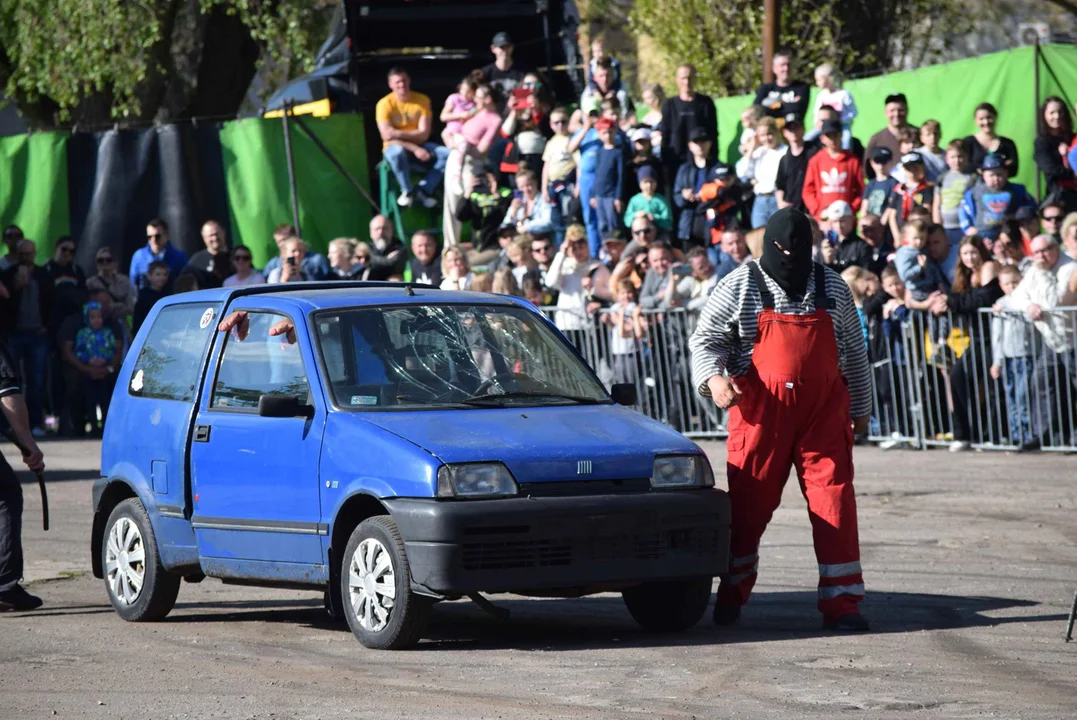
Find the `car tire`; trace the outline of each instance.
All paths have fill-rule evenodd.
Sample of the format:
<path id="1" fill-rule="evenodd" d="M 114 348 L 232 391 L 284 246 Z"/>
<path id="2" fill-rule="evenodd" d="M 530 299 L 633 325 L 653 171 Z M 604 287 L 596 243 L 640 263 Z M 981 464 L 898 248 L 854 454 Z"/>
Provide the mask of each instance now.
<path id="1" fill-rule="evenodd" d="M 629 612 L 639 625 L 651 632 L 672 632 L 685 630 L 695 625 L 705 613 L 710 600 L 712 582 L 709 578 L 646 583 L 623 591 L 623 600 Z"/>
<path id="2" fill-rule="evenodd" d="M 403 540 L 392 517 L 382 515 L 369 518 L 358 525 L 351 535 L 341 560 L 340 584 L 344 615 L 352 632 L 366 648 L 395 650 L 411 648 L 418 643 L 428 623 L 432 601 L 413 592 L 410 586 L 410 569 Z"/>
<path id="3" fill-rule="evenodd" d="M 132 622 L 147 622 L 160 620 L 167 616 L 175 604 L 182 578 L 167 571 L 161 563 L 153 530 L 148 515 L 140 502 L 133 497 L 120 503 L 114 508 L 105 525 L 101 545 L 101 559 L 105 583 L 110 602 L 122 619 Z"/>

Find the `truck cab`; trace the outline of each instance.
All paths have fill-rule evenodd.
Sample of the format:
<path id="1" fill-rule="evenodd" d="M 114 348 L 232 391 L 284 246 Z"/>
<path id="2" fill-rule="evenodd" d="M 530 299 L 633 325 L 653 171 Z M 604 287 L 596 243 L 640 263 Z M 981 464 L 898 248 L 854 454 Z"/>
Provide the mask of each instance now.
<path id="1" fill-rule="evenodd" d="M 118 614 L 130 621 L 160 620 L 172 609 L 183 578 L 324 591 L 329 611 L 345 618 L 360 641 L 371 648 L 403 648 L 418 643 L 435 602 L 489 592 L 561 597 L 620 590 L 631 614 L 645 627 L 657 630 L 687 629 L 705 612 L 713 578 L 728 568 L 729 498 L 714 485 L 710 462 L 694 442 L 635 411 L 632 386 L 605 388 L 559 331 L 530 304 L 517 298 L 392 283 L 344 282 L 206 290 L 173 296 L 159 302 L 143 325 L 118 375 L 102 446 L 102 475 L 93 488 L 92 564 Z"/>

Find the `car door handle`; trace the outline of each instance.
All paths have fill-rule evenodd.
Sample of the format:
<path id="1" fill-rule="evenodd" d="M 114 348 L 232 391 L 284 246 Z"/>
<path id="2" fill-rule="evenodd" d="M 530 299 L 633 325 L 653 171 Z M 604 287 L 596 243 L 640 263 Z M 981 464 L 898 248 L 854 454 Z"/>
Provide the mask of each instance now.
<path id="1" fill-rule="evenodd" d="M 204 443 L 209 442 L 211 426 L 209 425 L 196 425 L 194 431 L 194 442 L 200 442 Z"/>

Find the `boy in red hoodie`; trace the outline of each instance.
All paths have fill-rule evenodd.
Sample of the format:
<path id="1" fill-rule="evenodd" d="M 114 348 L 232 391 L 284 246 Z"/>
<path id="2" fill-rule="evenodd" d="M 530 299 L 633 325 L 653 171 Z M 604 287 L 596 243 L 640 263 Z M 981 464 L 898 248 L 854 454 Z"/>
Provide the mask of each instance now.
<path id="1" fill-rule="evenodd" d="M 808 162 L 802 193 L 802 199 L 809 214 L 817 218 L 834 202 L 843 201 L 849 204 L 855 211 L 859 210 L 864 187 L 861 161 L 852 153 L 842 148 L 842 128 L 840 120 L 831 118 L 822 125 L 820 138 L 823 146 Z"/>

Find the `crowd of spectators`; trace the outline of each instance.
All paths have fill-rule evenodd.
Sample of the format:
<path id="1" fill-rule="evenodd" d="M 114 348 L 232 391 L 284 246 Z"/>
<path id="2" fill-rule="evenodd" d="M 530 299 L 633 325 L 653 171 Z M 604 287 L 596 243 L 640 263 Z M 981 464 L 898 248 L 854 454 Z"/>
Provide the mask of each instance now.
<path id="1" fill-rule="evenodd" d="M 388 71 L 389 92 L 375 108 L 383 155 L 398 189 L 399 206 L 441 207 L 441 226 L 397 239 L 390 217 L 374 216 L 364 238 L 334 238 L 325 257 L 309 248 L 291 225 L 280 225 L 272 235 L 279 253 L 259 270 L 248 247 L 230 244 L 222 224 L 209 219 L 200 230 L 204 248 L 189 258 L 171 243 L 166 222 L 153 219 L 125 277 L 111 248 L 97 251 L 97 274 L 87 279 L 73 263 L 74 242 L 63 237 L 45 266 L 34 265 L 35 248 L 14 225 L 4 232 L 8 255 L 0 260 L 0 295 L 9 308 L 3 315 L 11 352 L 29 368 L 27 399 L 35 432 L 41 434 L 48 405 L 63 434 L 81 434 L 107 411 L 107 385 L 130 341 L 156 300 L 167 294 L 205 287 L 343 279 L 421 282 L 448 289 L 502 291 L 550 308 L 555 324 L 580 344 L 596 331 L 609 333 L 609 360 L 618 378 L 639 378 L 648 351 L 664 363 L 683 360 L 683 350 L 670 350 L 659 312 L 700 309 L 721 279 L 759 252 L 763 226 L 779 208 L 794 206 L 811 216 L 816 233 L 815 258 L 847 278 L 864 320 L 865 340 L 877 366 L 895 350 L 901 324 L 917 316 L 946 361 L 952 450 L 967 448 L 977 419 L 963 410 L 976 367 L 947 352 L 958 314 L 976 318 L 983 307 L 1019 314 L 1044 337 L 1050 353 L 1023 354 L 1009 320 L 961 327 L 995 344 L 989 373 L 1004 382 L 1012 407 L 1038 388 L 1068 404 L 1075 375 L 1074 332 L 1051 309 L 1077 303 L 1077 147 L 1070 108 L 1055 96 L 1041 106 L 1034 161 L 1046 179 L 1046 196 L 1038 198 L 1012 179 L 1020 165 L 1015 142 L 996 133 L 997 109 L 983 102 L 972 113 L 977 133 L 949 139 L 936 119 L 912 127 L 904 94 L 888 95 L 881 108 L 859 107 L 831 64 L 816 67 L 813 125 L 805 127 L 812 96 L 792 53 L 783 49 L 773 56 L 773 81 L 761 86 L 737 128 L 740 159 L 734 166 L 719 161 L 715 101 L 695 89 L 695 68 L 686 64 L 675 69 L 676 94 L 666 98 L 660 84 L 643 87 L 638 109 L 600 35 L 592 41 L 583 96 L 559 106 L 542 75 L 513 61 L 513 39 L 499 32 L 490 43 L 493 62 L 463 77 L 434 120 L 435 105 L 403 68 Z M 1017 418 L 1004 434 L 1029 449 L 1036 447 L 1050 418 Z M 886 126 L 863 143 L 851 131 L 854 117 L 875 112 Z M 880 394 L 880 405 L 904 403 L 897 390 Z M 895 386 L 877 376 L 879 388 Z"/>

